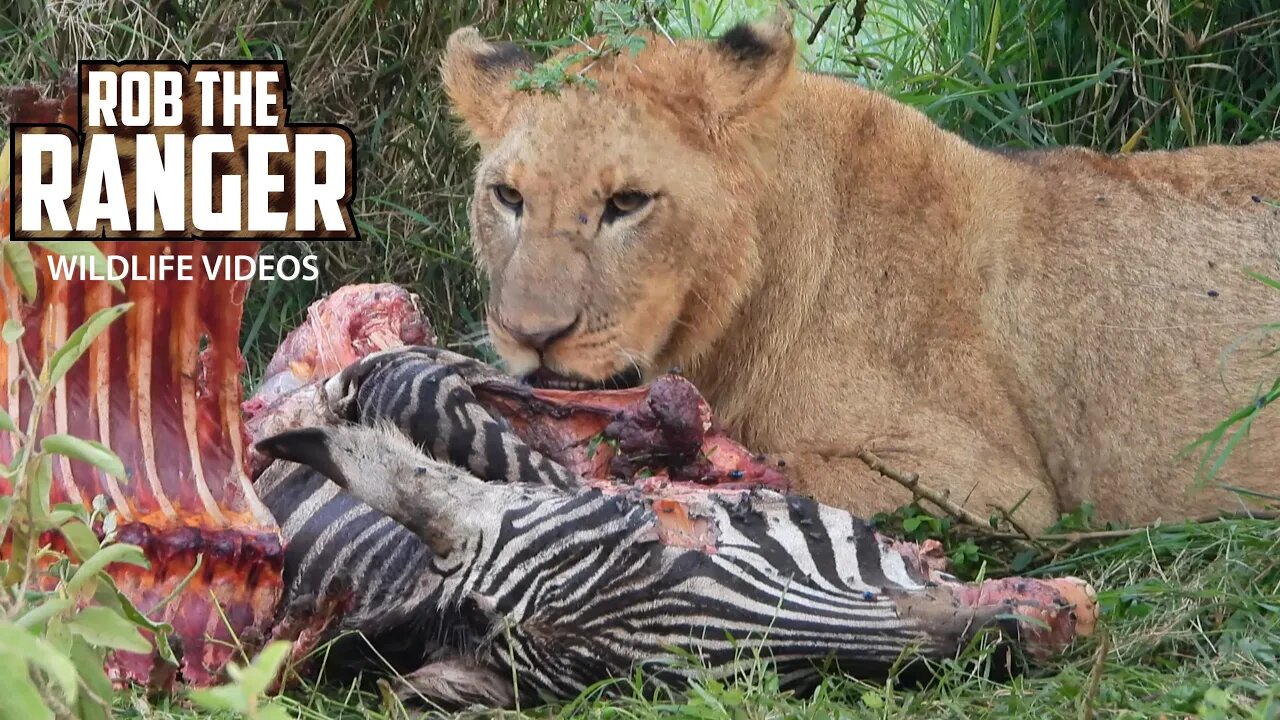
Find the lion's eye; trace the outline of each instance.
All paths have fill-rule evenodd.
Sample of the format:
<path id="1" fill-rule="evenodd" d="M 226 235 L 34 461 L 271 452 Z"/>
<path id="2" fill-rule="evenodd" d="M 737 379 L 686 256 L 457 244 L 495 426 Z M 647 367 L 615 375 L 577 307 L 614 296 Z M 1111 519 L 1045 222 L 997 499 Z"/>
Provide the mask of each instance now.
<path id="1" fill-rule="evenodd" d="M 624 191 L 611 195 L 606 204 L 606 219 L 610 220 L 634 213 L 646 206 L 651 200 L 650 196 L 644 193 L 636 191 Z"/>
<path id="2" fill-rule="evenodd" d="M 493 191 L 496 198 L 504 205 L 514 211 L 520 211 L 523 203 L 523 198 L 520 192 L 511 186 L 503 184 L 498 184 L 493 187 Z"/>

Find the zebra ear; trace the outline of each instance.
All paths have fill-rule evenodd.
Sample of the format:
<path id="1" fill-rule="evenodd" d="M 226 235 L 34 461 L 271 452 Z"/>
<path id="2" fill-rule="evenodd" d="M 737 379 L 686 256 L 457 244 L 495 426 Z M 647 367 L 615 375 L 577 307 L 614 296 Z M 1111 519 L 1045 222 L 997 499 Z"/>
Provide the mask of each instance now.
<path id="1" fill-rule="evenodd" d="M 349 481 L 336 460 L 332 451 L 332 432 L 328 429 L 319 426 L 283 432 L 260 441 L 254 446 L 258 451 L 272 458 L 294 462 L 311 467 L 344 489 L 349 486 Z"/>

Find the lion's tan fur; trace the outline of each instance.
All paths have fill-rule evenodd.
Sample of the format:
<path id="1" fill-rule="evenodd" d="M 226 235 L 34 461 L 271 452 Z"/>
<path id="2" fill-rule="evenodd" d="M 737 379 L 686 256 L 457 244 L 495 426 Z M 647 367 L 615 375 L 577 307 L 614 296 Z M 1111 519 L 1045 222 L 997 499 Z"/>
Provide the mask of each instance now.
<path id="1" fill-rule="evenodd" d="M 898 102 L 848 83 L 796 71 L 789 23 L 781 18 L 736 35 L 736 45 L 652 38 L 640 55 L 599 59 L 585 72 L 596 84 L 542 96 L 510 90 L 521 60 L 463 29 L 453 37 L 443 65 L 450 97 L 482 150 L 471 220 L 478 256 L 491 281 L 490 331 L 497 348 L 515 373 L 545 368 L 598 381 L 636 363 L 649 375 L 682 366 L 746 445 L 786 456 L 800 489 L 861 514 L 891 509 L 909 497 L 851 456 L 865 447 L 981 514 L 1015 506 L 1024 525 L 1040 529 L 1086 500 L 1108 521 L 1146 522 L 1242 508 L 1238 495 L 1196 485 L 1200 454 L 1177 458 L 1186 445 L 1249 401 L 1280 366 L 1257 329 L 1280 320 L 1280 294 L 1243 274 L 1245 268 L 1280 276 L 1280 211 L 1252 197 L 1280 198 L 1280 143 L 1107 156 L 1079 148 L 1005 154 L 975 147 Z M 1219 482 L 1280 495 L 1280 413 L 1263 411 L 1219 475 Z M 610 224 L 600 222 L 604 201 L 627 188 L 656 194 L 644 211 Z M 539 354 L 509 334 L 568 326 L 574 329 Z M 520 217 L 498 206 L 490 187 L 499 181 L 518 189 L 525 201 Z"/>

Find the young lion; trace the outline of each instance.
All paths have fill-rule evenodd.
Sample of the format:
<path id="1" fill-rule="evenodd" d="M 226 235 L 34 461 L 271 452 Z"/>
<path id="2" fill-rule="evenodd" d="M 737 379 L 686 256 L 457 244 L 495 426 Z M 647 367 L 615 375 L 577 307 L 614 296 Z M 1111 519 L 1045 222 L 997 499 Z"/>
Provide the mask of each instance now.
<path id="1" fill-rule="evenodd" d="M 1253 397 L 1278 369 L 1259 326 L 1280 321 L 1280 294 L 1245 274 L 1246 268 L 1280 278 L 1280 212 L 1265 199 L 1280 199 L 1280 142 L 1110 156 L 1075 148 L 1034 152 L 996 152 L 970 145 L 909 107 L 851 84 L 797 71 L 790 18 L 781 12 L 769 22 L 736 27 L 715 42 L 650 37 L 643 51 L 596 57 L 558 93 L 520 92 L 512 83 L 533 61 L 515 46 L 488 44 L 470 27 L 451 36 L 442 67 L 448 95 L 481 151 L 471 214 L 473 239 L 491 287 L 487 327 L 511 371 L 548 385 L 632 384 L 677 365 L 686 371 L 745 445 L 785 457 L 799 490 L 863 515 L 893 508 L 910 498 L 905 491 L 855 457 L 866 449 L 982 516 L 1013 507 L 1022 525 L 1039 530 L 1086 501 L 1107 521 L 1142 522 L 1244 508 L 1241 495 L 1197 481 L 1201 456 L 1181 450 Z M 1218 482 L 1265 493 L 1280 494 L 1280 416 L 1264 410 L 1218 476 Z"/>

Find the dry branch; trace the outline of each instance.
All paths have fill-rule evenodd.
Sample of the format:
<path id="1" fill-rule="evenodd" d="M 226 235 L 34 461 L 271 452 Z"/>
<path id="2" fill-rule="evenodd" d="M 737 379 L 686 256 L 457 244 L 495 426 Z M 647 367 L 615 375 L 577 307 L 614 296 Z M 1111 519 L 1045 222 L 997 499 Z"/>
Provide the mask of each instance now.
<path id="1" fill-rule="evenodd" d="M 859 450 L 854 456 L 876 472 L 898 483 L 911 492 L 916 499 L 926 500 L 954 518 L 979 529 L 992 530 L 988 520 L 950 500 L 948 494 L 934 489 L 922 483 L 918 474 L 911 472 L 903 472 L 886 465 L 878 456 L 867 450 Z"/>
<path id="2" fill-rule="evenodd" d="M 1160 522 L 1128 528 L 1033 535 L 1012 518 L 1012 513 L 1007 509 L 995 506 L 990 506 L 1014 532 L 1007 532 L 993 528 L 988 520 L 952 501 L 947 492 L 937 490 L 922 482 L 917 473 L 901 471 L 889 465 L 869 450 L 861 450 L 852 455 L 837 453 L 818 453 L 825 458 L 857 458 L 877 473 L 899 484 L 911 492 L 915 501 L 924 500 L 935 506 L 951 517 L 970 527 L 988 539 L 1013 542 L 1034 548 L 1040 552 L 1037 559 L 1056 558 L 1089 541 L 1126 538 L 1165 526 L 1180 524 L 1198 524 L 1233 519 L 1280 520 L 1280 512 L 1273 511 L 1219 512 L 1195 517 L 1183 523 Z M 1051 548 L 1050 543 L 1063 543 Z"/>

